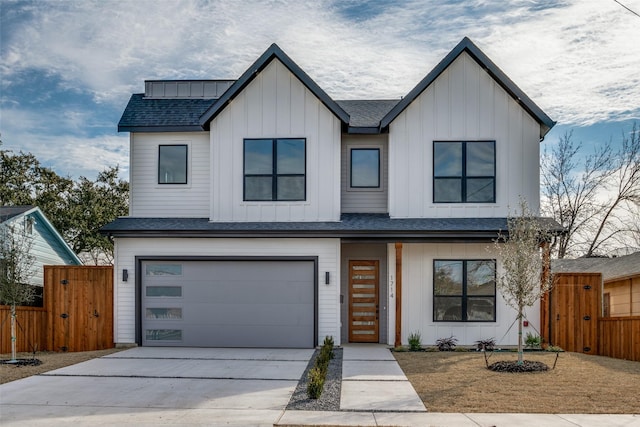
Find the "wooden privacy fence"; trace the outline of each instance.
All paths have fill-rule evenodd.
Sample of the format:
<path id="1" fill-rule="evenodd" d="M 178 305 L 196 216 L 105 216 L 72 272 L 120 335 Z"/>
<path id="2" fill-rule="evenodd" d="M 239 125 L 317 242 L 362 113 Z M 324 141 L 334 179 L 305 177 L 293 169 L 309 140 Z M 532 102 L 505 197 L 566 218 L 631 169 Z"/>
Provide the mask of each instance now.
<path id="1" fill-rule="evenodd" d="M 47 313 L 45 308 L 21 306 L 16 308 L 16 316 L 18 324 L 16 327 L 16 350 L 19 352 L 28 352 L 47 350 Z M 11 322 L 10 318 L 11 310 L 10 306 L 0 306 L 0 353 L 6 354 L 11 352 Z"/>
<path id="2" fill-rule="evenodd" d="M 110 348 L 114 347 L 113 338 L 113 266 L 44 266 L 44 293 L 43 297 L 44 307 L 40 308 L 30 307 L 17 307 L 17 351 L 90 351 Z M 7 353 L 11 352 L 10 307 L 0 306 L 1 323 L 0 334 L 0 352 Z"/>
<path id="3" fill-rule="evenodd" d="M 549 331 L 543 331 L 544 340 L 567 351 L 605 356 L 629 360 L 640 361 L 640 316 L 624 317 L 602 317 L 602 277 L 600 273 L 557 273 L 556 281 L 548 299 L 549 303 Z"/>
<path id="4" fill-rule="evenodd" d="M 616 317 L 600 318 L 598 322 L 599 323 L 598 352 L 599 355 L 628 360 L 640 361 L 640 316 L 632 316 L 628 317 Z"/>

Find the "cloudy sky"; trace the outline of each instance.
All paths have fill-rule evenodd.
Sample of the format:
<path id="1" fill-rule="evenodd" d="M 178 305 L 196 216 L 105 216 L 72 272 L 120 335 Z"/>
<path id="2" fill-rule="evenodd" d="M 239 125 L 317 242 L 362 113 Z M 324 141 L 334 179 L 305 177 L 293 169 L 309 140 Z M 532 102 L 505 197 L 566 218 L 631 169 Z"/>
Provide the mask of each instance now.
<path id="1" fill-rule="evenodd" d="M 465 36 L 469 37 L 558 124 L 545 139 L 549 146 L 568 130 L 587 147 L 611 139 L 619 142 L 622 132 L 628 132 L 634 120 L 640 121 L 640 15 L 640 0 L 405 0 L 307 0 L 52 0 L 22 1 L 0 0 L 0 131 L 4 149 L 30 151 L 60 175 L 93 177 L 107 166 L 120 165 L 124 178 L 128 178 L 128 133 L 117 133 L 117 124 L 131 93 L 144 92 L 144 79 L 235 79 L 274 41 L 334 99 L 386 99 L 402 97 Z"/>

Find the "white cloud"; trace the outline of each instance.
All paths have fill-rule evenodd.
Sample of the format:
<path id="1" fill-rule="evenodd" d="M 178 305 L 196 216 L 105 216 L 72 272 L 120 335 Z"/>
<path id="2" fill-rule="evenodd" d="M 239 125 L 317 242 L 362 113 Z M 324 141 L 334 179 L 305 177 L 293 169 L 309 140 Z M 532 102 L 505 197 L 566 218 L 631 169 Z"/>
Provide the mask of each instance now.
<path id="1" fill-rule="evenodd" d="M 468 36 L 539 105 L 554 119 L 564 124 L 583 125 L 609 120 L 623 120 L 640 117 L 640 19 L 613 1 L 593 0 L 514 0 L 499 2 L 477 0 L 440 2 L 421 0 L 394 2 L 259 0 L 138 0 L 134 2 L 95 0 L 72 0 L 61 2 L 5 3 L 1 68 L 3 87 L 22 78 L 24 73 L 34 69 L 45 70 L 60 79 L 62 87 L 92 94 L 97 111 L 102 105 L 122 109 L 131 92 L 142 92 L 144 79 L 173 78 L 236 78 L 274 41 L 335 99 L 372 98 L 397 98 L 406 94 L 463 36 Z M 69 129 L 78 129 L 86 118 L 83 114 L 68 114 Z M 640 12 L 640 0 L 625 0 L 625 5 Z"/>

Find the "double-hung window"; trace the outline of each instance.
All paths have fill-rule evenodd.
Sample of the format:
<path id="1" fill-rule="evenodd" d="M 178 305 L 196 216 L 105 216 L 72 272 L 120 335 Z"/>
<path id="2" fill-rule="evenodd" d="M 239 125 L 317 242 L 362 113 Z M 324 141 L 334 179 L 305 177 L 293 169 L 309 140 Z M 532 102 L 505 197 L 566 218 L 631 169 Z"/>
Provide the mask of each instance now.
<path id="1" fill-rule="evenodd" d="M 433 322 L 451 321 L 468 322 L 496 322 L 495 304 L 496 300 L 496 278 L 495 274 L 496 260 L 434 260 L 433 297 Z"/>
<path id="2" fill-rule="evenodd" d="M 158 173 L 158 184 L 187 184 L 188 145 L 179 144 L 181 145 L 160 145 L 159 148 Z"/>
<path id="3" fill-rule="evenodd" d="M 363 189 L 380 188 L 380 148 L 350 148 L 350 188 Z"/>
<path id="4" fill-rule="evenodd" d="M 306 139 L 244 139 L 244 201 L 306 201 Z"/>
<path id="5" fill-rule="evenodd" d="M 433 151 L 433 168 L 434 172 L 433 185 L 433 203 L 495 203 L 496 178 L 495 165 L 495 141 L 443 142 L 435 141 Z"/>

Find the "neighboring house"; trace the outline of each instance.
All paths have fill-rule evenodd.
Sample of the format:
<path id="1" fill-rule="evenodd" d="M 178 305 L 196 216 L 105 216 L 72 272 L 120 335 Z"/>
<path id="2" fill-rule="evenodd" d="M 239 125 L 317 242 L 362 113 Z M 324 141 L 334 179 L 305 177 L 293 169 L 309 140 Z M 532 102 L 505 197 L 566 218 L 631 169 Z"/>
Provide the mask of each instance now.
<path id="1" fill-rule="evenodd" d="M 13 233 L 19 233 L 27 238 L 32 239 L 31 252 L 35 259 L 34 269 L 35 273 L 31 280 L 31 285 L 37 286 L 36 299 L 31 305 L 42 306 L 42 291 L 44 283 L 43 265 L 82 265 L 81 261 L 38 207 L 30 206 L 5 206 L 0 208 L 0 227 L 9 227 Z"/>
<path id="2" fill-rule="evenodd" d="M 552 261 L 552 272 L 557 273 L 601 273 L 603 282 L 603 317 L 640 316 L 640 251 L 629 255 L 612 258 L 585 258 L 556 260 Z"/>
<path id="3" fill-rule="evenodd" d="M 130 132 L 130 215 L 105 226 L 103 232 L 115 238 L 115 342 L 149 345 L 256 347 L 312 347 L 332 335 L 337 344 L 349 342 L 406 343 L 409 333 L 420 331 L 423 343 L 432 344 L 439 338 L 455 335 L 463 345 L 494 336 L 502 344 L 516 344 L 515 314 L 496 292 L 494 270 L 501 262 L 489 249 L 499 230 L 506 230 L 506 218 L 523 196 L 535 212 L 539 209 L 539 144 L 555 123 L 466 37 L 409 93 L 400 100 L 334 100 L 274 43 L 236 80 L 145 81 L 145 94 L 133 94 L 119 123 L 119 131 Z M 527 314 L 531 325 L 539 325 L 539 309 L 535 307 Z"/>

